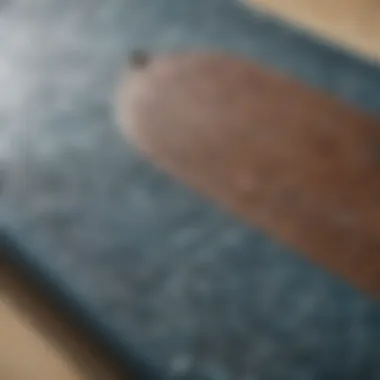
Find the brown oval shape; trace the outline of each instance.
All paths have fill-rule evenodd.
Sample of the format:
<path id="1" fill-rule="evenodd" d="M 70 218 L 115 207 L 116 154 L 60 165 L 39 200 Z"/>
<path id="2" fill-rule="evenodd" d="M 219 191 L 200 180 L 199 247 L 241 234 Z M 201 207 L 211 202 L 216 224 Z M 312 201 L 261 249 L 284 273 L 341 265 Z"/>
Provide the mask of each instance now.
<path id="1" fill-rule="evenodd" d="M 204 54 L 188 53 L 153 57 L 145 68 L 131 71 L 123 89 L 120 104 L 124 128 L 151 159 L 172 174 L 207 196 L 212 198 L 254 225 L 262 228 L 305 253 L 314 260 L 350 280 L 361 288 L 380 296 L 380 120 L 285 76 L 263 68 L 248 60 L 221 54 Z"/>

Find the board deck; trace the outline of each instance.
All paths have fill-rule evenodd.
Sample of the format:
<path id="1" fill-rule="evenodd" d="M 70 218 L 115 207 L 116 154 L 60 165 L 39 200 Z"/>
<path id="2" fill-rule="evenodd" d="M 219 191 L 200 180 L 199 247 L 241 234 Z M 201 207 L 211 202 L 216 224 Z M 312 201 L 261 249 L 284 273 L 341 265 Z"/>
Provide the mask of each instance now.
<path id="1" fill-rule="evenodd" d="M 2 57 L 0 85 L 6 89 L 0 98 L 1 122 L 1 183 L 0 212 L 1 232 L 9 232 L 23 248 L 7 251 L 35 279 L 44 280 L 44 292 L 52 291 L 63 309 L 75 308 L 82 321 L 118 361 L 129 368 L 132 361 L 139 369 L 137 379 L 158 378 L 160 374 L 172 379 L 304 379 L 355 378 L 378 379 L 380 372 L 379 304 L 299 258 L 296 253 L 259 230 L 248 226 L 158 170 L 134 150 L 130 141 L 124 142 L 117 129 L 113 101 L 129 53 L 137 48 L 153 51 L 190 50 L 217 50 L 247 56 L 374 114 L 380 109 L 380 72 L 376 65 L 313 37 L 231 0 L 101 0 L 32 2 L 19 0 L 15 6 L 2 5 L 0 29 Z"/>

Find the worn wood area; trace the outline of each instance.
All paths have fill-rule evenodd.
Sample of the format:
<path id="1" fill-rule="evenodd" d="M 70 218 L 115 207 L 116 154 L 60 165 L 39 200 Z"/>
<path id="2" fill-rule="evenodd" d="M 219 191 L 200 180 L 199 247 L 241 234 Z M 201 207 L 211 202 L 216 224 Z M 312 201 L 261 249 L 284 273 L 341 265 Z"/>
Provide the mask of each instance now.
<path id="1" fill-rule="evenodd" d="M 240 0 L 251 6 L 252 5 L 281 17 L 326 39 L 330 40 L 347 48 L 352 51 L 373 59 L 380 60 L 380 2 L 376 0 L 261 0 Z"/>
<path id="2" fill-rule="evenodd" d="M 220 203 L 241 217 L 282 240 L 333 272 L 341 275 L 361 288 L 380 296 L 380 121 L 292 79 L 258 66 L 246 60 L 225 55 L 176 54 L 167 56 L 152 58 L 151 62 L 138 66 L 128 75 L 120 106 L 129 133 L 153 161 L 197 190 Z"/>

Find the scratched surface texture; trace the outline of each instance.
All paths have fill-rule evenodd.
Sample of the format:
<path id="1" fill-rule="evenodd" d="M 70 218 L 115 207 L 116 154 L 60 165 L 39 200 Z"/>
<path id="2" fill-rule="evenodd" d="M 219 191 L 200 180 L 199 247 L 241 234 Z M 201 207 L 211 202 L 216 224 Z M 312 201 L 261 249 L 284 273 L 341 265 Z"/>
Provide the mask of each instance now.
<path id="1" fill-rule="evenodd" d="M 310 39 L 230 0 L 9 0 L 0 2 L 0 175 L 1 181 L 0 214 L 2 226 L 13 230 L 13 235 L 29 249 L 19 257 L 29 262 L 31 271 L 36 270 L 80 304 L 89 321 L 95 319 L 108 335 L 118 341 L 119 349 L 144 357 L 153 369 L 168 379 L 247 380 L 301 380 L 380 379 L 380 306 L 306 262 L 274 238 L 248 227 L 160 172 L 144 160 L 131 144 L 120 137 L 114 115 L 113 100 L 128 53 L 137 47 L 152 51 L 200 49 L 216 49 L 246 55 L 297 77 L 374 113 L 380 109 L 380 73 L 377 68 Z"/>

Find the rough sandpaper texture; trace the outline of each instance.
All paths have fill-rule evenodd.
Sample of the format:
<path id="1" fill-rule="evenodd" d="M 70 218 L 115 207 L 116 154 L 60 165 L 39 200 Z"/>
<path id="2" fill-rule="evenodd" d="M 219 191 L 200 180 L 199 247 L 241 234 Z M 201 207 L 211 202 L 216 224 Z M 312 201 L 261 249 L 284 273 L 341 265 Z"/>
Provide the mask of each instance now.
<path id="1" fill-rule="evenodd" d="M 227 0 L 61 0 L 11 0 L 3 3 L 0 13 L 0 65 L 1 173 L 2 179 L 1 218 L 31 250 L 34 260 L 39 263 L 114 335 L 164 368 L 173 378 L 222 380 L 233 379 L 379 379 L 380 372 L 380 310 L 377 304 L 304 262 L 273 239 L 243 225 L 157 171 L 144 161 L 128 142 L 123 142 L 114 122 L 112 100 L 127 53 L 135 48 L 162 50 L 196 47 L 211 47 L 246 54 L 280 68 L 372 111 L 380 108 L 380 74 L 376 69 L 315 44 Z"/>

